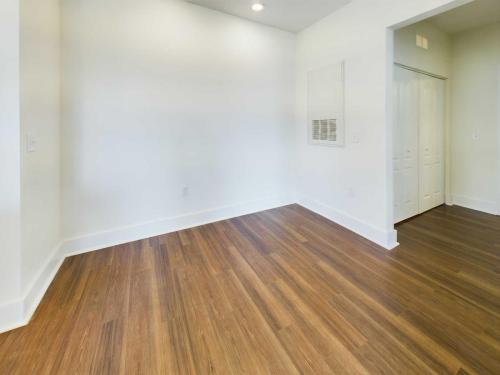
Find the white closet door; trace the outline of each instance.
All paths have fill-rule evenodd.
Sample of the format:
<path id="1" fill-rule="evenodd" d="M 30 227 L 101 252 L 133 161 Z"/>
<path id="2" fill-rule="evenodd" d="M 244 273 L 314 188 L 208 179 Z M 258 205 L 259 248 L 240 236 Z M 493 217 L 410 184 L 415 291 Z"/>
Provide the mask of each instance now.
<path id="1" fill-rule="evenodd" d="M 424 75 L 419 74 L 419 146 L 420 153 L 419 162 L 420 183 L 419 186 L 419 212 L 421 213 L 443 204 L 445 200 L 444 187 L 445 176 L 444 169 L 444 111 L 445 105 L 444 98 L 445 90 L 444 81 Z"/>
<path id="2" fill-rule="evenodd" d="M 394 209 L 395 223 L 419 214 L 419 205 L 418 188 L 419 184 L 418 157 L 418 108 L 419 83 L 418 74 L 409 70 L 398 67 L 395 67 L 395 111 L 393 140 L 394 144 L 393 169 L 394 175 Z"/>

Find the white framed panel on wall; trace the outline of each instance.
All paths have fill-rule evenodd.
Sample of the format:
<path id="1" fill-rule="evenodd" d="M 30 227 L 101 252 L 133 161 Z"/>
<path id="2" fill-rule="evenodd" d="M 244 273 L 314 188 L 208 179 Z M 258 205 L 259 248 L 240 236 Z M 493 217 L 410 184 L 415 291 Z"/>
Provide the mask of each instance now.
<path id="1" fill-rule="evenodd" d="M 344 108 L 345 66 L 345 62 L 341 61 L 321 68 L 309 71 L 307 76 L 308 92 L 308 143 L 315 145 L 344 147 L 345 143 L 345 121 Z"/>

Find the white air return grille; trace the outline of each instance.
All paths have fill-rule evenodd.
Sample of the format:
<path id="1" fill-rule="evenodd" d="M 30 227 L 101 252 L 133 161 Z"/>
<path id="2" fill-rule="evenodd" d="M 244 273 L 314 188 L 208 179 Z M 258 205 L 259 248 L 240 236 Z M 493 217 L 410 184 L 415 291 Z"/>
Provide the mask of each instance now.
<path id="1" fill-rule="evenodd" d="M 322 119 L 320 120 L 312 120 L 312 140 L 316 141 L 337 142 L 337 119 Z"/>
<path id="2" fill-rule="evenodd" d="M 326 67 L 308 72 L 308 95 L 309 143 L 316 145 L 335 146 L 343 146 L 345 137 L 344 120 L 344 62 L 340 62 Z"/>

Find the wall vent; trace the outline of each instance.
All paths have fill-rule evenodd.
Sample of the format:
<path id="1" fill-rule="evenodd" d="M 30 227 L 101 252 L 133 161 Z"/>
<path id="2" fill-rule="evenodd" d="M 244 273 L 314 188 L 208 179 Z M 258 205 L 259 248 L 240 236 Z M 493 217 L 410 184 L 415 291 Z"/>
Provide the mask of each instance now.
<path id="1" fill-rule="evenodd" d="M 317 119 L 312 121 L 312 141 L 337 142 L 337 119 Z"/>
<path id="2" fill-rule="evenodd" d="M 310 144 L 325 146 L 345 146 L 345 140 L 344 101 L 344 61 L 329 65 L 325 67 L 308 72 L 308 136 Z"/>

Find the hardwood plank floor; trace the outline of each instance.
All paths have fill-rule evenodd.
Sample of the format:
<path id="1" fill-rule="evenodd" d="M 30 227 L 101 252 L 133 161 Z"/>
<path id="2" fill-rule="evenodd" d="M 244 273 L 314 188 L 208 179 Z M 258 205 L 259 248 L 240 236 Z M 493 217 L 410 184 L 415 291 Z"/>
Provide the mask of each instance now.
<path id="1" fill-rule="evenodd" d="M 0 335 L 0 374 L 329 374 L 500 374 L 500 218 L 457 207 L 440 207 L 398 226 L 401 246 L 390 253 L 339 226 L 297 205 L 293 205 L 69 258 L 64 262 L 29 326 Z"/>

